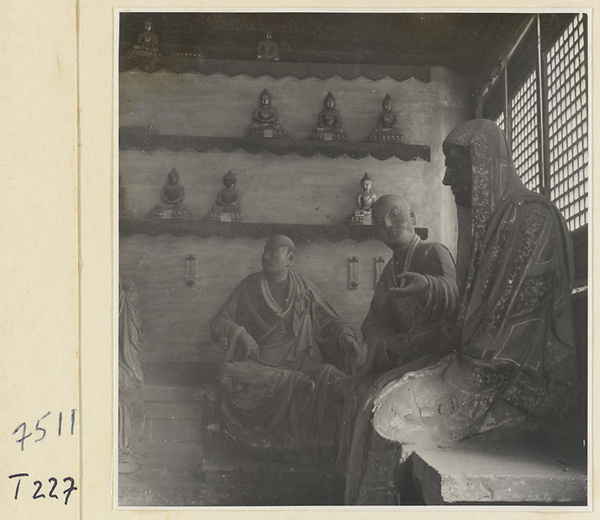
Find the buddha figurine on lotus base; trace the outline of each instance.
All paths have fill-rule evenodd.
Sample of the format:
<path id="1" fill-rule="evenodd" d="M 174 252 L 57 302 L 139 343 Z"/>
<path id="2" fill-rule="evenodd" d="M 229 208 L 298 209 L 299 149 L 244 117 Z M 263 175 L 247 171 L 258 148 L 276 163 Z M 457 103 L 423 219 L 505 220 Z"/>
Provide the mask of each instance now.
<path id="1" fill-rule="evenodd" d="M 372 181 L 367 172 L 365 173 L 361 181 L 362 191 L 357 196 L 358 209 L 354 210 L 350 218 L 350 224 L 355 225 L 373 225 L 371 210 L 372 207 L 377 200 L 377 196 L 372 189 Z"/>
<path id="2" fill-rule="evenodd" d="M 382 102 L 382 111 L 378 116 L 377 125 L 367 140 L 369 141 L 384 142 L 394 142 L 399 143 L 404 142 L 404 138 L 400 130 L 397 126 L 397 119 L 393 109 L 393 104 L 392 99 L 387 93 Z"/>
<path id="3" fill-rule="evenodd" d="M 261 41 L 258 46 L 257 55 L 257 60 L 274 61 L 279 61 L 280 59 L 279 50 L 277 44 L 272 41 L 272 33 L 270 30 L 266 32 L 265 40 Z"/>
<path id="4" fill-rule="evenodd" d="M 223 182 L 226 187 L 218 192 L 216 200 L 216 204 L 212 207 L 208 220 L 227 222 L 242 220 L 241 207 L 241 203 L 239 191 L 235 188 L 236 182 L 236 178 L 232 171 L 229 171 L 224 175 Z"/>
<path id="5" fill-rule="evenodd" d="M 128 50 L 127 55 L 134 57 L 146 57 L 151 58 L 160 56 L 158 41 L 158 36 L 153 31 L 153 23 L 151 18 L 147 18 L 144 23 L 145 25 L 145 31 L 139 34 L 136 43 Z"/>
<path id="6" fill-rule="evenodd" d="M 148 218 L 172 219 L 189 220 L 189 216 L 183 205 L 184 195 L 184 190 L 182 186 L 178 184 L 179 179 L 179 175 L 174 167 L 168 174 L 168 183 L 162 187 L 160 196 L 161 202 L 154 207 L 149 213 Z"/>
<path id="7" fill-rule="evenodd" d="M 345 130 L 342 127 L 342 122 L 340 113 L 335 107 L 335 99 L 331 92 L 328 93 L 324 100 L 324 107 L 319 113 L 317 119 L 317 125 L 314 131 L 309 137 L 309 139 L 330 141 L 331 140 L 346 140 Z"/>
<path id="8" fill-rule="evenodd" d="M 248 128 L 248 133 L 250 137 L 277 138 L 287 138 L 287 132 L 278 125 L 278 115 L 276 109 L 271 106 L 271 96 L 266 87 L 259 96 L 259 106 L 255 111 L 253 115 L 253 119 Z"/>

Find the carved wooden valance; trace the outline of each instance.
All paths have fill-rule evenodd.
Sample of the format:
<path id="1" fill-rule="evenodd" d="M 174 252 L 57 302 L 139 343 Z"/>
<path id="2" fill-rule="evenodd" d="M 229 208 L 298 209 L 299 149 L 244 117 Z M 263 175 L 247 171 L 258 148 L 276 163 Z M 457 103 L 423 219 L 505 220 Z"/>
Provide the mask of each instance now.
<path id="1" fill-rule="evenodd" d="M 430 161 L 430 147 L 425 145 L 394 143 L 306 140 L 255 138 L 249 137 L 214 137 L 163 135 L 150 132 L 131 132 L 122 130 L 120 134 L 119 145 L 121 149 L 137 149 L 145 151 L 152 151 L 162 147 L 174 151 L 180 151 L 186 149 L 193 149 L 199 152 L 205 152 L 216 149 L 225 152 L 232 152 L 240 150 L 255 154 L 267 151 L 279 156 L 293 152 L 304 157 L 308 157 L 319 154 L 332 158 L 346 155 L 354 159 L 360 159 L 370 156 L 380 160 L 386 160 L 394 157 L 406 161 L 419 160 Z"/>
<path id="2" fill-rule="evenodd" d="M 136 68 L 149 73 L 165 69 L 174 73 L 197 73 L 207 75 L 221 73 L 230 77 L 245 74 L 254 78 L 262 76 L 269 76 L 275 78 L 290 76 L 298 79 L 315 78 L 325 80 L 337 75 L 346 80 L 350 80 L 362 77 L 375 81 L 383 79 L 387 77 L 400 82 L 413 78 L 423 82 L 430 82 L 430 66 L 404 65 L 350 64 L 285 62 L 207 59 L 200 56 L 182 56 L 147 57 L 121 56 L 119 60 L 119 72 L 125 72 Z"/>
<path id="3" fill-rule="evenodd" d="M 196 235 L 200 237 L 221 236 L 227 238 L 248 237 L 254 239 L 261 239 L 280 234 L 286 235 L 296 242 L 298 240 L 308 242 L 320 239 L 336 242 L 346 239 L 351 239 L 360 242 L 376 238 L 374 226 L 328 225 L 296 224 L 233 222 L 191 221 L 140 219 L 121 219 L 119 227 L 120 233 L 127 235 L 143 234 L 151 236 L 156 236 L 166 234 L 174 236 Z M 428 238 L 428 228 L 415 228 L 416 233 L 423 239 Z"/>

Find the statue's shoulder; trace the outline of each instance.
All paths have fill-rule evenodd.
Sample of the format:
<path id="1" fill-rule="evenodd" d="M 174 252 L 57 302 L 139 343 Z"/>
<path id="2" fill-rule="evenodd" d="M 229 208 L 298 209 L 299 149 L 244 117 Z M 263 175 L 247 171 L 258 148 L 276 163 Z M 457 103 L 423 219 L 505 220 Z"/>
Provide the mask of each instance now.
<path id="1" fill-rule="evenodd" d="M 308 279 L 301 275 L 295 271 L 289 269 L 289 275 L 292 280 L 297 283 L 300 284 L 305 287 L 315 287 L 315 285 Z"/>
<path id="2" fill-rule="evenodd" d="M 238 285 L 236 289 L 238 291 L 250 288 L 259 287 L 263 276 L 262 270 L 251 274 L 242 279 Z"/>
<path id="3" fill-rule="evenodd" d="M 523 221 L 529 222 L 530 220 L 553 218 L 558 212 L 555 205 L 546 197 L 538 193 L 529 190 L 525 190 L 508 199 L 499 209 L 504 221 L 509 227 L 514 227 Z M 498 227 L 504 227 L 499 225 Z"/>
<path id="4" fill-rule="evenodd" d="M 422 261 L 427 257 L 432 257 L 434 256 L 440 259 L 450 257 L 454 262 L 454 260 L 450 251 L 444 244 L 438 242 L 432 241 L 421 241 L 418 246 L 418 252 Z"/>
<path id="5" fill-rule="evenodd" d="M 439 242 L 431 241 L 422 241 L 421 244 L 422 244 L 424 249 L 428 251 L 448 251 L 448 248 L 443 244 Z"/>
<path id="6" fill-rule="evenodd" d="M 322 297 L 322 294 L 316 284 L 309 279 L 301 275 L 294 271 L 290 270 L 290 274 L 299 291 L 303 292 L 307 291 Z"/>

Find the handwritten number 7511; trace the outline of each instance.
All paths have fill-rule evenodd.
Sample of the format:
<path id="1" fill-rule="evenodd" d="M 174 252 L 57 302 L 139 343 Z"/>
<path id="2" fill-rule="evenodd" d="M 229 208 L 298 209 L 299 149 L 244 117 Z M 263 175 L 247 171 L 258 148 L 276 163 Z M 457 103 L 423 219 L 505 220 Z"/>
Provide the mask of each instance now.
<path id="1" fill-rule="evenodd" d="M 20 443 L 21 451 L 24 451 L 25 445 L 25 441 L 35 433 L 38 435 L 34 440 L 35 443 L 42 441 L 46 436 L 51 423 L 49 423 L 50 419 L 46 420 L 52 413 L 48 411 L 37 420 L 34 432 L 27 433 L 27 423 L 23 422 L 16 427 L 12 433 L 13 435 L 22 434 L 16 439 L 16 443 Z M 59 412 L 53 426 L 56 430 L 58 436 L 63 436 L 63 412 Z M 76 409 L 72 409 L 70 413 L 70 435 L 74 435 Z M 46 425 L 46 427 L 41 426 L 44 420 Z"/>

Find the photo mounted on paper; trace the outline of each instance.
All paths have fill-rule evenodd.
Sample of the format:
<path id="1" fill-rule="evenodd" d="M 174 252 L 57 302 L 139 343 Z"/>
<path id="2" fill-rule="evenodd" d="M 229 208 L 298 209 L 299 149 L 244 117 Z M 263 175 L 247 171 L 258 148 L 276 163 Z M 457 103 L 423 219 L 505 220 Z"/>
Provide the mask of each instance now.
<path id="1" fill-rule="evenodd" d="M 584 507 L 588 505 L 588 335 L 588 13 L 584 12 L 276 12 L 127 12 L 117 13 L 118 49 L 118 204 L 119 218 L 118 415 L 115 431 L 116 505 L 127 508 L 233 506 L 531 506 Z"/>

